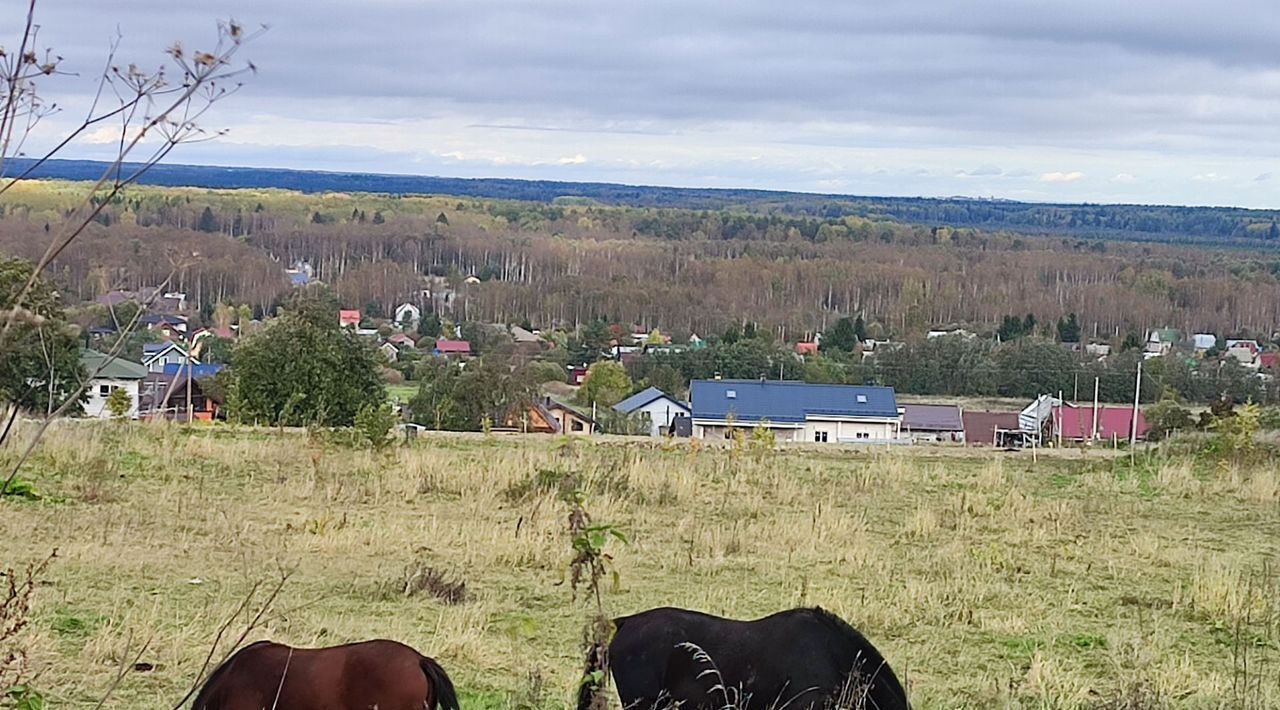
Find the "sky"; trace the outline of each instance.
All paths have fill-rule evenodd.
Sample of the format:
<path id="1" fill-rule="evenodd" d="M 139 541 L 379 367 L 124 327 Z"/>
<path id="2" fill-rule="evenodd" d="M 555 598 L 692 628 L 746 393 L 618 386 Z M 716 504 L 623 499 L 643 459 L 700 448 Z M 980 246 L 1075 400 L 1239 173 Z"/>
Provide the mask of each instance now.
<path id="1" fill-rule="evenodd" d="M 215 106 L 201 124 L 229 132 L 218 141 L 179 147 L 168 162 L 470 177 L 505 177 L 702 187 L 741 187 L 868 195 L 993 197 L 1034 201 L 1280 206 L 1280 6 L 1273 0 L 873 0 L 743 0 L 711 2 L 700 0 L 213 0 L 204 4 L 151 0 L 40 0 L 41 45 L 55 48 L 70 76 L 51 77 L 40 89 L 65 109 L 41 125 L 27 152 L 51 143 L 82 115 L 112 38 L 120 32 L 119 60 L 158 67 L 175 39 L 191 50 L 211 46 L 220 17 L 269 28 L 241 50 L 258 68 L 239 93 Z M 102 135 L 90 135 L 67 148 L 62 157 L 108 158 Z M 1 16 L 20 18 L 26 2 L 0 0 Z M 16 20 L 0 29 L 8 47 Z"/>

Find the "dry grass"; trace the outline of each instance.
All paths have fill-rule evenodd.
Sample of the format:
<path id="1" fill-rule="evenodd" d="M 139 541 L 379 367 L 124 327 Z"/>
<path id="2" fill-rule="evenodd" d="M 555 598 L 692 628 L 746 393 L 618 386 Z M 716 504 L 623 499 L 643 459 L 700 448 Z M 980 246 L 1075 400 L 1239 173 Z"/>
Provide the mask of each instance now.
<path id="1" fill-rule="evenodd" d="M 1120 461 L 1099 453 L 1002 454 L 927 448 L 874 450 L 804 447 L 759 455 L 685 444 L 562 441 L 537 437 L 426 436 L 387 455 L 337 448 L 299 432 L 70 424 L 54 429 L 25 475 L 44 498 L 0 501 L 1 566 L 19 566 L 60 549 L 36 600 L 26 642 L 39 683 L 57 707 L 89 706 L 110 685 L 121 663 L 145 641 L 152 670 L 127 675 L 107 706 L 167 709 L 187 691 L 219 626 L 255 582 L 293 573 L 256 637 L 309 646 L 373 637 L 398 638 L 441 660 L 462 689 L 467 707 L 561 708 L 569 701 L 582 666 L 581 629 L 591 610 L 563 584 L 570 554 L 559 495 L 566 480 L 586 490 L 592 515 L 626 529 L 632 544 L 614 550 L 622 587 L 606 598 L 614 614 L 671 604 L 735 617 L 753 617 L 805 603 L 827 606 L 866 632 L 906 681 L 917 708 L 1259 708 L 1280 706 L 1280 587 L 1274 571 L 1280 551 L 1280 474 L 1274 467 L 1222 471 L 1183 461 Z M 466 600 L 441 599 L 425 582 L 421 594 L 403 593 L 429 570 L 445 571 L 449 581 L 466 580 Z"/>

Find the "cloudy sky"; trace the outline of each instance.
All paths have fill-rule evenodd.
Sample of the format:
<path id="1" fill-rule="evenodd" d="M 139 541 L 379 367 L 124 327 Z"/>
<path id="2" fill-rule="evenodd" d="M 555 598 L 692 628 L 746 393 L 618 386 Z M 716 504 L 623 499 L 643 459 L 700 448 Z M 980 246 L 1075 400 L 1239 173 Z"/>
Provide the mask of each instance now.
<path id="1" fill-rule="evenodd" d="M 163 62 L 162 48 L 179 38 L 190 49 L 209 45 L 219 16 L 271 28 L 243 51 L 260 69 L 240 94 L 220 105 L 204 124 L 231 131 L 217 143 L 182 147 L 169 162 L 461 176 L 519 177 L 690 186 L 751 187 L 877 195 L 990 196 L 1028 200 L 1211 204 L 1280 207 L 1280 11 L 1274 0 L 833 0 L 737 0 L 731 3 L 696 0 L 221 0 L 199 3 L 148 0 L 41 0 L 42 41 L 66 57 L 63 67 L 81 74 L 51 81 L 44 90 L 69 109 L 40 136 L 47 141 L 84 101 L 116 27 L 124 35 L 121 58 L 149 65 Z M 105 148 L 83 140 L 67 157 L 101 157 Z M 18 18 L 25 2 L 0 0 L 4 17 Z"/>

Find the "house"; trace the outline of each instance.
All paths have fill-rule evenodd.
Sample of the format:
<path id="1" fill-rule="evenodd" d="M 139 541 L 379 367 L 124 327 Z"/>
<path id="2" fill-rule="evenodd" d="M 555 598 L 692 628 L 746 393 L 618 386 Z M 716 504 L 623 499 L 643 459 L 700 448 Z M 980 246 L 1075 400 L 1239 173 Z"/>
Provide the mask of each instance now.
<path id="1" fill-rule="evenodd" d="M 169 314 L 146 314 L 138 318 L 138 324 L 153 332 L 156 332 L 167 338 L 176 338 L 181 337 L 188 331 L 187 317 Z"/>
<path id="2" fill-rule="evenodd" d="M 1094 409 L 1090 406 L 1078 406 L 1067 404 L 1054 409 L 1055 426 L 1064 441 L 1083 442 L 1095 440 L 1110 441 L 1127 441 L 1130 437 L 1133 420 L 1133 408 L 1123 406 L 1103 406 L 1098 409 L 1096 431 L 1094 427 Z M 1139 409 L 1137 421 L 1137 438 L 1142 441 L 1149 428 L 1143 412 Z"/>
<path id="3" fill-rule="evenodd" d="M 649 416 L 651 436 L 664 436 L 670 432 L 673 420 L 678 416 L 689 417 L 691 412 L 688 406 L 680 402 L 656 387 L 650 387 L 621 401 L 613 407 L 616 411 L 629 416 L 641 413 Z"/>
<path id="4" fill-rule="evenodd" d="M 416 306 L 408 302 L 400 304 L 394 311 L 393 320 L 399 327 L 405 330 L 415 330 L 421 318 L 421 310 Z"/>
<path id="5" fill-rule="evenodd" d="M 931 330 L 927 332 L 926 339 L 933 339 L 941 337 L 958 336 L 967 339 L 973 339 L 977 335 L 962 328 L 948 330 Z"/>
<path id="6" fill-rule="evenodd" d="M 691 385 L 692 434 L 696 438 L 729 438 L 735 429 L 762 426 L 770 430 L 779 441 L 831 443 L 898 443 L 902 417 L 893 388 L 843 385 L 821 385 L 784 381 L 730 380 L 695 380 Z"/>
<path id="7" fill-rule="evenodd" d="M 902 432 L 915 442 L 965 442 L 965 431 L 961 409 L 955 405 L 905 404 L 903 408 Z"/>
<path id="8" fill-rule="evenodd" d="M 1252 369 L 1257 369 L 1261 366 L 1259 362 L 1260 348 L 1252 341 L 1236 341 L 1236 346 L 1229 345 L 1225 351 L 1225 355 L 1238 361 L 1242 366 Z"/>
<path id="9" fill-rule="evenodd" d="M 437 356 L 446 356 L 463 357 L 470 356 L 471 352 L 471 348 L 468 341 L 461 340 L 437 339 L 433 352 Z"/>
<path id="10" fill-rule="evenodd" d="M 1208 350 L 1215 347 L 1217 343 L 1217 339 L 1216 335 L 1203 333 L 1198 333 L 1193 336 L 1193 345 L 1195 350 L 1201 352 Z"/>
<path id="11" fill-rule="evenodd" d="M 509 330 L 511 336 L 514 342 L 518 345 L 537 345 L 543 343 L 543 338 L 535 332 L 526 329 L 517 325 L 512 325 Z"/>
<path id="12" fill-rule="evenodd" d="M 409 349 L 416 347 L 416 341 L 409 335 L 402 333 L 397 333 L 390 336 L 387 341 L 398 348 Z"/>
<path id="13" fill-rule="evenodd" d="M 187 351 L 175 342 L 144 344 L 142 363 L 149 371 L 157 373 L 163 372 L 166 365 L 183 365 L 192 360 Z"/>
<path id="14" fill-rule="evenodd" d="M 965 411 L 962 414 L 965 444 L 971 446 L 1004 446 L 1020 445 L 1023 437 L 1019 425 L 1019 414 L 1014 412 Z"/>
<path id="15" fill-rule="evenodd" d="M 384 357 L 388 363 L 395 363 L 399 357 L 399 350 L 396 345 L 390 342 L 383 342 L 378 348 L 379 351 Z"/>
<path id="16" fill-rule="evenodd" d="M 1274 352 L 1263 352 L 1258 354 L 1258 363 L 1261 369 L 1270 371 L 1274 371 L 1280 363 L 1280 353 Z"/>
<path id="17" fill-rule="evenodd" d="M 817 355 L 819 351 L 819 343 L 815 341 L 813 342 L 799 342 L 794 345 L 794 351 L 797 355 L 802 356 Z"/>
<path id="18" fill-rule="evenodd" d="M 358 328 L 361 321 L 361 314 L 359 310 L 349 309 L 343 309 L 339 311 L 339 320 L 340 326 L 345 327 Z"/>
<path id="19" fill-rule="evenodd" d="M 129 406 L 126 416 L 133 417 L 137 415 L 141 380 L 148 374 L 147 368 L 137 363 L 91 350 L 86 349 L 81 352 L 81 365 L 91 378 L 85 392 L 87 399 L 82 406 L 86 417 L 109 418 L 113 415 L 105 404 L 114 390 L 123 389 L 129 396 Z"/>
<path id="20" fill-rule="evenodd" d="M 564 434 L 590 436 L 596 427 L 593 419 L 585 413 L 567 404 L 549 397 L 544 400 L 543 405 L 557 423 L 559 427 L 559 432 Z"/>
<path id="21" fill-rule="evenodd" d="M 1148 333 L 1147 341 L 1144 347 L 1144 357 L 1155 357 L 1167 355 L 1171 350 L 1174 343 L 1177 342 L 1179 335 L 1177 330 L 1167 328 L 1155 329 Z"/>
<path id="22" fill-rule="evenodd" d="M 1109 356 L 1111 352 L 1111 345 L 1103 343 L 1090 343 L 1084 346 L 1085 353 L 1099 359 Z"/>
<path id="23" fill-rule="evenodd" d="M 307 285 L 312 281 L 314 274 L 312 266 L 308 263 L 300 260 L 294 263 L 292 267 L 286 270 L 286 275 L 291 285 L 295 287 L 303 287 Z"/>
<path id="24" fill-rule="evenodd" d="M 525 406 L 512 409 L 502 420 L 502 428 L 523 433 L 566 434 L 590 436 L 594 428 L 594 423 L 591 418 L 567 405 L 548 397 L 541 401 L 536 401 Z"/>
<path id="25" fill-rule="evenodd" d="M 585 380 L 588 373 L 588 367 L 584 366 L 572 367 L 569 372 L 568 383 L 574 386 L 581 386 Z"/>
<path id="26" fill-rule="evenodd" d="M 139 415 L 146 420 L 163 419 L 180 422 L 201 421 L 212 421 L 218 414 L 218 403 L 204 393 L 200 380 L 193 375 L 188 377 L 184 367 L 169 374 L 154 372 L 149 373 L 140 381 Z M 191 402 L 188 411 L 188 398 Z"/>

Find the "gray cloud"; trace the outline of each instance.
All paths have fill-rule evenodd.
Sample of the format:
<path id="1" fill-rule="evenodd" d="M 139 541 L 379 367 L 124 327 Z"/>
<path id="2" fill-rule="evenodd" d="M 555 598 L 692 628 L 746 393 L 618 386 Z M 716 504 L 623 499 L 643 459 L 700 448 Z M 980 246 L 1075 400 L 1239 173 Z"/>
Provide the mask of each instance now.
<path id="1" fill-rule="evenodd" d="M 124 57 L 161 59 L 160 49 L 176 38 L 195 48 L 210 35 L 215 11 L 273 28 L 247 50 L 262 71 L 220 116 L 233 128 L 232 140 L 257 146 L 259 161 L 276 156 L 295 164 L 310 145 L 340 170 L 354 165 L 340 155 L 364 153 L 394 169 L 529 170 L 536 176 L 660 182 L 665 179 L 806 189 L 839 183 L 851 190 L 952 193 L 971 189 L 1030 198 L 1275 203 L 1260 183 L 1246 194 L 1206 176 L 1260 173 L 1280 150 L 1280 57 L 1273 48 L 1280 21 L 1272 0 L 1236 0 L 1230 13 L 1196 0 L 1083 0 L 1073 3 L 1027 3 L 1020 0 L 908 0 L 898 3 L 741 0 L 735 3 L 594 0 L 453 0 L 431 3 L 396 0 L 230 0 L 200 8 L 155 0 L 118 0 L 114 2 L 43 5 L 44 40 L 58 48 L 83 78 L 59 80 L 66 92 L 82 94 L 116 24 L 125 33 Z M 1073 175 L 1164 174 L 1160 180 L 1083 180 Z"/>

